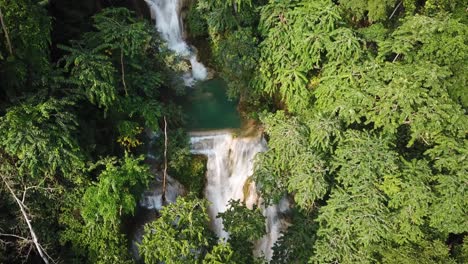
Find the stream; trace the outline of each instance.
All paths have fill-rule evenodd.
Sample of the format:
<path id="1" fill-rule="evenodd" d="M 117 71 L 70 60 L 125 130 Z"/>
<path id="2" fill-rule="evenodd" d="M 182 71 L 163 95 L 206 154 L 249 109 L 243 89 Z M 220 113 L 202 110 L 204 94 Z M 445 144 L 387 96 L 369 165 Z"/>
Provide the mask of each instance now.
<path id="1" fill-rule="evenodd" d="M 204 195 L 210 204 L 208 210 L 211 221 L 211 229 L 217 234 L 220 239 L 226 239 L 230 236 L 223 228 L 222 221 L 215 216 L 219 213 L 226 211 L 229 199 L 242 200 L 248 208 L 252 208 L 254 204 L 258 205 L 266 218 L 266 226 L 267 234 L 255 244 L 254 255 L 263 256 L 269 261 L 272 256 L 272 247 L 282 231 L 287 228 L 288 222 L 283 217 L 290 206 L 288 200 L 284 199 L 278 204 L 265 208 L 253 182 L 251 178 L 254 168 L 254 160 L 257 153 L 267 150 L 267 145 L 260 131 L 253 133 L 247 137 L 236 135 L 241 126 L 241 120 L 236 108 L 237 102 L 229 101 L 226 96 L 226 84 L 222 79 L 205 80 L 207 71 L 204 65 L 198 61 L 193 48 L 183 40 L 183 24 L 179 15 L 181 7 L 180 0 L 146 0 L 153 16 L 156 21 L 156 27 L 161 36 L 167 43 L 170 49 L 191 62 L 192 71 L 185 73 L 182 77 L 186 85 L 192 87 L 182 105 L 189 118 L 189 122 L 191 150 L 193 154 L 205 155 L 207 159 L 206 183 Z M 162 188 L 156 183 L 146 192 L 140 203 L 141 207 L 153 210 L 160 210 L 163 205 L 161 200 Z M 168 202 L 174 202 L 177 196 L 185 194 L 184 188 L 175 180 L 170 178 L 167 192 Z M 135 235 L 141 239 L 142 230 Z M 149 219 L 143 219 L 140 224 L 144 224 Z"/>

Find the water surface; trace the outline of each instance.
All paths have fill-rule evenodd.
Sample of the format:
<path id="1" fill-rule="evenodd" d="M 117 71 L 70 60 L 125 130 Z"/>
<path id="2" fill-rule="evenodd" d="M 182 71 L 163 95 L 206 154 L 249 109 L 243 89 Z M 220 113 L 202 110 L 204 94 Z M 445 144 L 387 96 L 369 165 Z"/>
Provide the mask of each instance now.
<path id="1" fill-rule="evenodd" d="M 229 100 L 226 95 L 226 90 L 227 86 L 225 81 L 219 78 L 200 82 L 193 87 L 189 88 L 187 94 L 184 98 L 182 104 L 184 111 L 188 117 L 188 130 L 206 130 L 230 128 L 240 128 L 241 124 L 241 119 L 237 110 L 237 101 Z"/>

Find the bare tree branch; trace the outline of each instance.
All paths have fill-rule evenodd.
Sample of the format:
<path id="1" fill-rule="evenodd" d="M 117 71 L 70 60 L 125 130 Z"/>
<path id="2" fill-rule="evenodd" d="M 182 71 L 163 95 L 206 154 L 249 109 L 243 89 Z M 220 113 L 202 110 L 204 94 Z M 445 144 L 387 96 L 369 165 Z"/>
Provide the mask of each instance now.
<path id="1" fill-rule="evenodd" d="M 128 95 L 127 88 L 125 80 L 125 71 L 123 59 L 123 49 L 121 49 L 120 59 L 121 65 L 122 78 L 122 82 L 124 87 L 125 93 L 125 95 Z"/>
<path id="2" fill-rule="evenodd" d="M 48 254 L 47 253 L 44 248 L 43 248 L 41 244 L 38 245 L 42 248 L 42 249 L 45 254 L 52 262 L 53 263 L 55 264 L 56 263 L 50 255 Z"/>
<path id="3" fill-rule="evenodd" d="M 43 6 L 47 6 L 49 4 L 49 0 L 44 0 L 39 2 L 38 1 L 38 5 Z"/>
<path id="4" fill-rule="evenodd" d="M 163 180 L 163 184 L 162 201 L 165 202 L 166 200 L 166 195 L 165 197 L 166 191 L 166 187 L 167 169 L 167 147 L 168 143 L 167 130 L 167 125 L 166 116 L 164 116 L 164 132 L 165 136 L 164 155 L 164 167 Z"/>
<path id="5" fill-rule="evenodd" d="M 47 256 L 48 256 L 43 249 L 39 242 L 36 234 L 32 226 L 31 221 L 27 212 L 26 211 L 26 207 L 21 200 L 17 197 L 15 193 L 8 183 L 4 176 L 2 175 L 1 177 L 4 183 L 12 196 L 18 205 L 25 221 L 28 227 L 32 238 L 32 242 L 33 242 L 36 248 L 36 249 L 41 257 L 43 259 L 44 263 L 49 264 L 49 262 Z"/>
<path id="6" fill-rule="evenodd" d="M 395 8 L 391 14 L 389 18 L 389 19 L 393 19 L 392 18 L 396 12 L 398 8 L 399 8 L 402 3 L 402 1 L 399 2 L 399 3 Z"/>
<path id="7" fill-rule="evenodd" d="M 11 43 L 8 32 L 7 28 L 4 22 L 4 19 L 3 14 L 1 8 L 0 11 L 0 22 L 6 38 L 7 44 L 9 51 L 10 55 L 13 55 L 13 52 Z"/>
<path id="8" fill-rule="evenodd" d="M 40 181 L 42 182 L 35 186 L 29 186 L 24 188 L 23 194 L 22 196 L 22 200 L 21 200 L 23 204 L 24 204 L 26 196 L 28 190 L 37 189 L 43 190 L 46 191 L 51 192 L 58 189 L 58 188 L 47 187 L 43 187 L 39 186 L 45 181 Z"/>
<path id="9" fill-rule="evenodd" d="M 20 236 L 12 234 L 10 234 L 0 233 L 0 236 L 8 237 L 12 237 L 23 240 L 28 241 L 30 241 L 30 239 Z"/>
<path id="10" fill-rule="evenodd" d="M 28 252 L 25 258 L 24 257 L 24 261 L 21 263 L 26 263 L 29 257 L 31 251 L 33 247 L 32 244 L 29 246 Z"/>

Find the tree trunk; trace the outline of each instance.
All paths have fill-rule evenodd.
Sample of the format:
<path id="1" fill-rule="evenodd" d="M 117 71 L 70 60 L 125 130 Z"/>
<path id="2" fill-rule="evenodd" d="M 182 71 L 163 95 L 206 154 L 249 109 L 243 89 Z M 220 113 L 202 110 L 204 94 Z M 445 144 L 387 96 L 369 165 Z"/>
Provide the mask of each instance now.
<path id="1" fill-rule="evenodd" d="M 13 55 L 13 52 L 11 43 L 8 32 L 7 28 L 4 22 L 4 19 L 3 14 L 1 8 L 0 9 L 0 22 L 2 26 L 3 31 L 5 35 L 6 40 L 10 55 Z"/>

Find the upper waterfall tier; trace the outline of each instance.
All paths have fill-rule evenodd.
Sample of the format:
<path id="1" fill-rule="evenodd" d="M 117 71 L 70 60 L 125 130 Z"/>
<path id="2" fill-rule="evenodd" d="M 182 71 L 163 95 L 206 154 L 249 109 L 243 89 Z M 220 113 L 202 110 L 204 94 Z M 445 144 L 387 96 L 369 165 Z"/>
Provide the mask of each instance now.
<path id="1" fill-rule="evenodd" d="M 193 85 L 195 80 L 203 80 L 207 78 L 207 70 L 203 64 L 197 61 L 196 55 L 193 50 L 183 39 L 183 24 L 180 15 L 180 0 L 145 0 L 149 6 L 151 15 L 156 21 L 156 27 L 161 36 L 167 43 L 169 49 L 190 61 L 192 68 L 192 73 L 184 77 L 185 84 L 189 86 Z"/>

